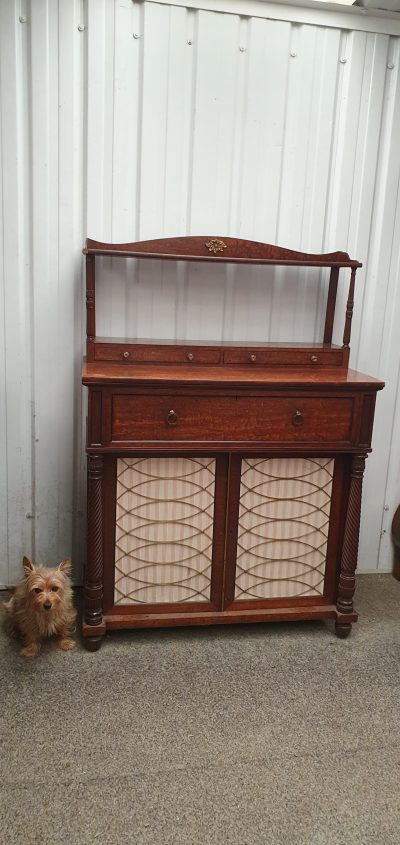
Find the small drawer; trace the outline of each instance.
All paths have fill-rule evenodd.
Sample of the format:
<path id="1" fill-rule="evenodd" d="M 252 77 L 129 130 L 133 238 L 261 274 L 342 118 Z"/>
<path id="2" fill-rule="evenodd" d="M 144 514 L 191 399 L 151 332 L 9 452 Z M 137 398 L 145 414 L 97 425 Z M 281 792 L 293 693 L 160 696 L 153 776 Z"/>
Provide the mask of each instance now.
<path id="1" fill-rule="evenodd" d="M 96 361 L 122 361 L 140 363 L 161 363 L 216 364 L 220 362 L 221 353 L 219 349 L 192 347 L 178 347 L 166 345 L 130 344 L 96 343 L 94 356 Z"/>
<path id="2" fill-rule="evenodd" d="M 342 366 L 343 362 L 343 349 L 319 349 L 315 350 L 305 349 L 274 349 L 252 348 L 246 348 L 230 349 L 225 351 L 223 359 L 225 364 L 274 365 L 283 366 L 287 365 L 294 366 L 323 366 L 327 367 L 338 366 Z"/>
<path id="3" fill-rule="evenodd" d="M 111 423 L 111 442 L 176 441 L 236 441 L 245 442 L 258 441 L 289 443 L 309 442 L 316 443 L 350 442 L 353 416 L 353 398 L 275 398 L 250 396 L 228 397 L 206 396 L 202 397 L 141 395 L 114 394 L 112 400 Z"/>

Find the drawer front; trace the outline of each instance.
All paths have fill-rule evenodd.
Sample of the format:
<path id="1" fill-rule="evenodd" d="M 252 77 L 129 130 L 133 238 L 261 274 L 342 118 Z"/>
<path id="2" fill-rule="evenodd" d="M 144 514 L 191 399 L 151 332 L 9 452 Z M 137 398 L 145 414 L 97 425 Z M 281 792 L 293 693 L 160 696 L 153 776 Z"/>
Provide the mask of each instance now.
<path id="1" fill-rule="evenodd" d="M 343 349 L 327 350 L 327 351 L 319 349 L 315 351 L 300 349 L 269 349 L 251 348 L 230 349 L 224 352 L 223 360 L 225 364 L 247 364 L 255 366 L 262 365 L 320 366 L 330 367 L 333 366 L 341 366 L 343 362 Z"/>
<path id="2" fill-rule="evenodd" d="M 214 396 L 192 397 L 171 395 L 167 396 L 114 394 L 112 400 L 111 423 L 111 442 L 156 441 L 226 441 L 317 442 L 350 442 L 353 411 L 353 398 L 314 398 L 218 397 Z"/>
<path id="3" fill-rule="evenodd" d="M 115 344 L 95 343 L 95 360 L 104 361 L 118 361 L 150 363 L 154 362 L 165 363 L 186 363 L 215 364 L 220 362 L 221 351 L 215 349 L 182 347 L 132 344 Z"/>

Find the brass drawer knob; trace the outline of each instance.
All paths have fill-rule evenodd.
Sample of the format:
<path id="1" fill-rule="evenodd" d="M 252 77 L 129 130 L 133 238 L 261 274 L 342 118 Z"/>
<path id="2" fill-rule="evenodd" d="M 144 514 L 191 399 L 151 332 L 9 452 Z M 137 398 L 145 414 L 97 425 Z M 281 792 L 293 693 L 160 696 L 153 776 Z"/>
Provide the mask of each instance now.
<path id="1" fill-rule="evenodd" d="M 311 355 L 311 362 L 313 363 L 317 363 L 318 361 L 318 356 L 314 355 Z"/>
<path id="2" fill-rule="evenodd" d="M 194 359 L 194 354 L 192 352 L 188 352 L 186 357 L 187 357 L 188 362 L 189 361 L 193 361 Z"/>
<path id="3" fill-rule="evenodd" d="M 302 413 L 298 410 L 297 410 L 293 412 L 292 417 L 292 424 L 295 426 L 300 426 L 303 424 L 304 420 Z"/>
<path id="4" fill-rule="evenodd" d="M 256 362 L 256 354 L 253 353 L 249 355 L 249 359 L 252 363 Z"/>
<path id="5" fill-rule="evenodd" d="M 129 352 L 128 351 L 125 351 L 123 352 L 123 356 L 126 360 L 129 356 Z"/>
<path id="6" fill-rule="evenodd" d="M 177 424 L 178 418 L 178 417 L 174 410 L 171 409 L 168 413 L 166 417 L 166 419 L 167 425 L 171 426 L 175 426 Z"/>

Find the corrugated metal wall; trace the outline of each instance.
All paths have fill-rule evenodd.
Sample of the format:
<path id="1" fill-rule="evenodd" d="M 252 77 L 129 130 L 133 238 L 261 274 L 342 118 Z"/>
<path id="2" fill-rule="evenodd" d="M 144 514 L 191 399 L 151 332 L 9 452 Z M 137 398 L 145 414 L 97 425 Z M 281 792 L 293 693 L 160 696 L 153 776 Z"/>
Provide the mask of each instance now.
<path id="1" fill-rule="evenodd" d="M 361 539 L 360 569 L 391 569 L 390 521 L 400 498 L 400 345 L 397 334 L 400 323 L 400 205 L 399 200 L 400 146 L 399 21 L 370 17 L 357 8 L 346 14 L 246 0 L 216 0 L 182 5 L 124 0 L 1 0 L 0 9 L 1 160 L 2 164 L 1 199 L 4 293 L 0 304 L 4 341 L 0 347 L 0 583 L 11 583 L 17 577 L 23 552 L 49 564 L 71 553 L 78 579 L 84 555 L 85 490 L 80 369 L 83 317 L 81 246 L 85 236 L 116 241 L 190 233 L 241 236 L 310 251 L 344 249 L 365 264 L 359 273 L 351 365 L 387 381 L 386 391 L 379 396 L 373 455 L 368 461 Z M 265 282 L 265 272 L 255 268 L 244 275 L 235 268 L 179 267 L 131 263 L 115 269 L 115 283 L 104 299 L 98 332 L 165 337 L 319 339 L 326 281 L 304 273 L 295 277 L 297 295 L 279 270 Z"/>

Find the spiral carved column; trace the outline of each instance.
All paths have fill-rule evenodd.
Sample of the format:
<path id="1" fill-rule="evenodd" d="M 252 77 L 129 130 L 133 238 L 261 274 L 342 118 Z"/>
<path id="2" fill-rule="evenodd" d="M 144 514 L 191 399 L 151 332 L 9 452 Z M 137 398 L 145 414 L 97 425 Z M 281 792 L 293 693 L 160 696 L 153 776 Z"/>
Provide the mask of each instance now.
<path id="1" fill-rule="evenodd" d="M 84 642 L 87 647 L 93 649 L 98 648 L 105 629 L 102 618 L 103 586 L 103 500 L 102 493 L 103 471 L 103 455 L 88 455 L 88 508 L 87 566 L 86 566 L 84 596 L 84 621 L 83 632 L 85 637 L 91 636 L 91 642 Z M 90 630 L 92 629 L 93 637 Z"/>
<path id="2" fill-rule="evenodd" d="M 366 455 L 355 455 L 352 460 L 350 489 L 344 535 L 338 591 L 337 610 L 340 614 L 353 614 L 353 598 L 355 590 L 355 571 L 357 566 L 362 492 L 362 486 Z M 336 622 L 336 632 L 338 636 L 344 638 L 350 633 L 352 623 L 344 621 Z"/>

